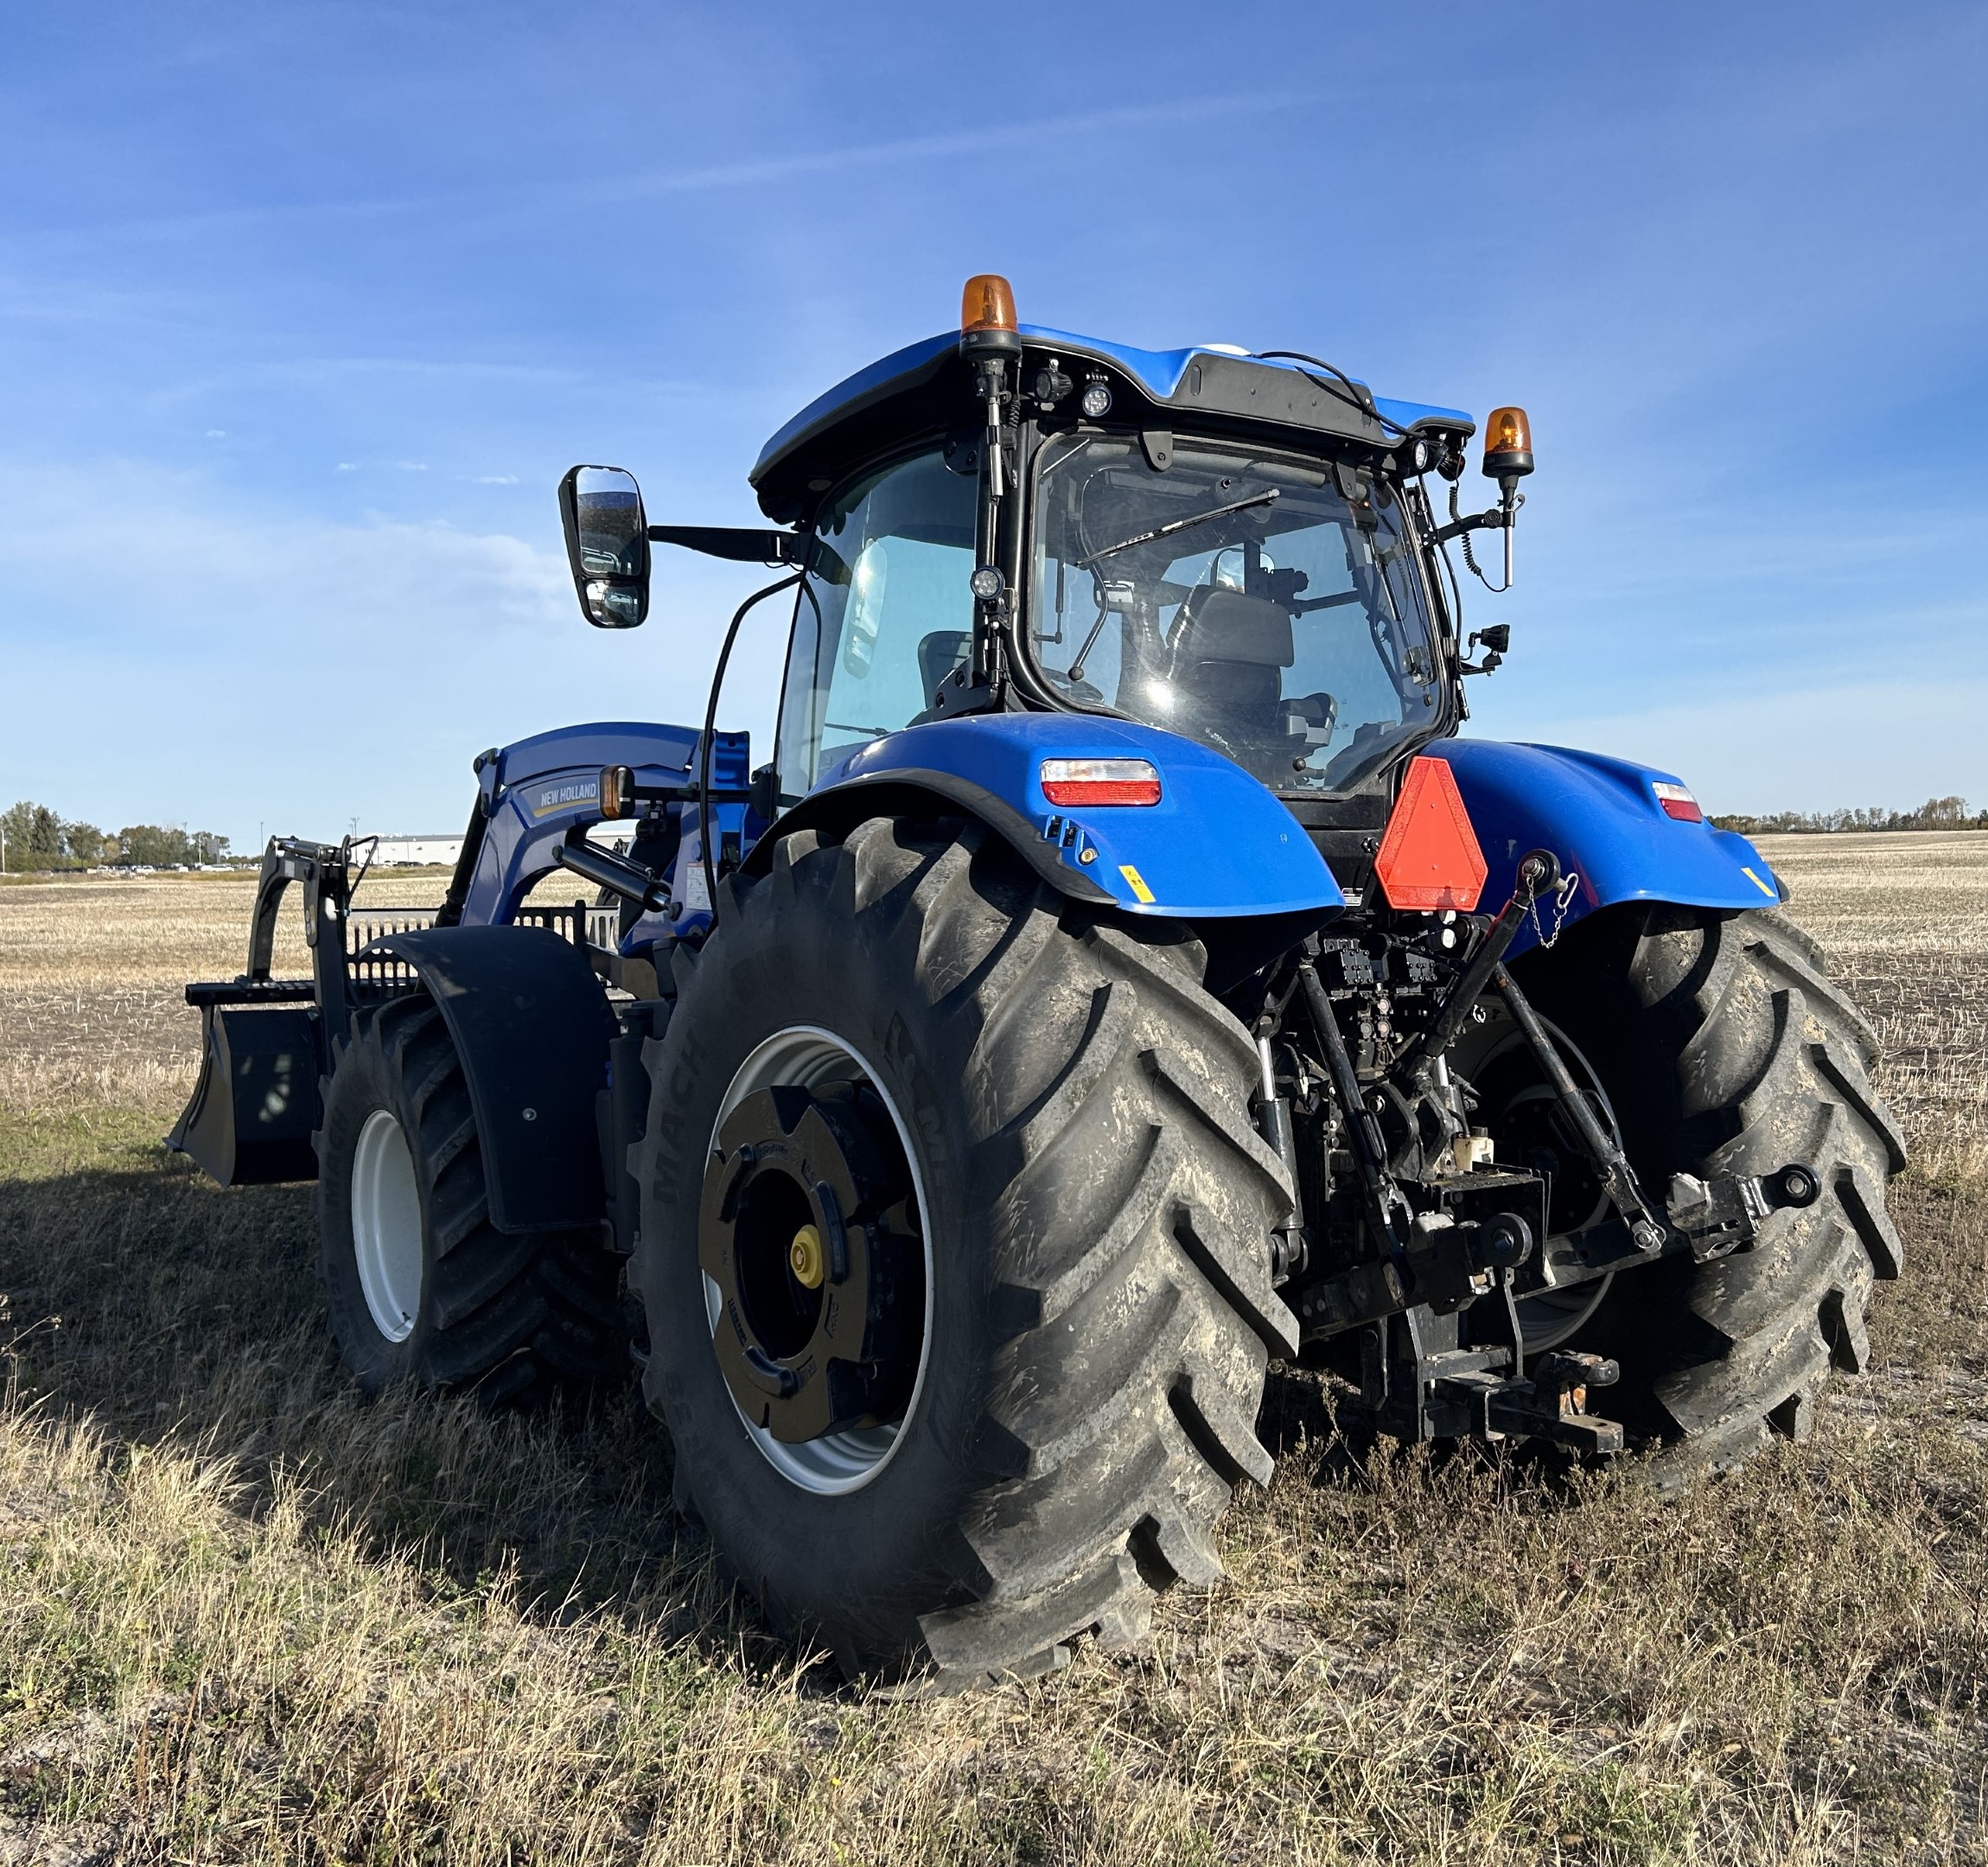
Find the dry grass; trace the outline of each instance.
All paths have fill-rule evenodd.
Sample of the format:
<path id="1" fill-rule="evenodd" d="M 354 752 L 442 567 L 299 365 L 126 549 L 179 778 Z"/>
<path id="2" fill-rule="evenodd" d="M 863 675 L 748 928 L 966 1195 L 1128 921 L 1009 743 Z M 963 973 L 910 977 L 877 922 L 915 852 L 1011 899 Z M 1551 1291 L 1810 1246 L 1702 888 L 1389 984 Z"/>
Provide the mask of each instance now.
<path id="1" fill-rule="evenodd" d="M 199 1013 L 185 1005 L 182 989 L 190 978 L 231 978 L 245 969 L 254 876 L 212 874 L 119 877 L 9 877 L 0 883 L 0 1103 L 167 1107 L 189 1092 L 199 1061 Z M 447 870 L 416 870 L 378 872 L 363 883 L 355 902 L 360 913 L 436 904 L 447 885 Z M 279 926 L 272 966 L 277 976 L 309 976 L 310 965 L 294 889 Z M 534 891 L 533 900 L 565 902 L 575 897 L 572 877 L 558 874 Z"/>
<path id="2" fill-rule="evenodd" d="M 309 1189 L 214 1190 L 155 1147 L 191 1076 L 193 1023 L 173 1002 L 180 979 L 239 968 L 246 890 L 207 878 L 0 889 L 0 1330 L 11 1386 L 0 1412 L 0 1859 L 957 1862 L 1987 1860 L 1988 1200 L 1963 1170 L 1978 1159 L 1983 1035 L 1972 892 L 1988 888 L 1988 838 L 1858 839 L 1897 884 L 1874 888 L 1840 844 L 1790 838 L 1772 853 L 1896 1044 L 1887 1081 L 1941 1173 L 1902 1189 L 1913 1276 L 1880 1295 L 1871 1372 L 1832 1387 L 1814 1436 L 1675 1506 L 1658 1503 L 1629 1471 L 1572 1479 L 1524 1457 L 1350 1455 L 1309 1379 L 1275 1380 L 1266 1416 L 1280 1473 L 1225 1524 L 1228 1583 L 1163 1601 L 1150 1651 L 1080 1658 L 1054 1679 L 956 1701 L 895 1703 L 839 1687 L 830 1670 L 765 1638 L 670 1511 L 667 1443 L 626 1398 L 583 1419 L 512 1419 L 412 1393 L 360 1404 L 325 1344 L 312 1276 Z"/>
<path id="3" fill-rule="evenodd" d="M 1988 1173 L 1988 832 L 1763 838 L 1760 847 L 1794 889 L 1789 909 L 1829 948 L 1834 970 L 1872 1022 L 1885 1048 L 1881 1086 L 1907 1127 L 1920 1177 L 1977 1179 Z"/>

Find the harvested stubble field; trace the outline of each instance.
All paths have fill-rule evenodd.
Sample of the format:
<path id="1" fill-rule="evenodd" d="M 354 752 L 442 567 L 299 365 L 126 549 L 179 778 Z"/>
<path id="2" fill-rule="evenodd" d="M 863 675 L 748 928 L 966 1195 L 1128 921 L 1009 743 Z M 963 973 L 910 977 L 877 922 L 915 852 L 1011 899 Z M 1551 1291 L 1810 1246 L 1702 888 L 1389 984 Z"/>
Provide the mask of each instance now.
<path id="1" fill-rule="evenodd" d="M 411 1392 L 363 1405 L 341 1378 L 318 1314 L 308 1188 L 217 1192 L 156 1144 L 193 1079 L 197 1029 L 180 983 L 238 970 L 250 889 L 225 877 L 0 885 L 0 1860 L 1050 1862 L 1987 1860 L 1988 1131 L 1988 836 L 1782 838 L 1770 855 L 1889 1045 L 1883 1086 L 1905 1119 L 1919 1163 L 1896 1195 L 1911 1256 L 1906 1281 L 1879 1291 L 1869 1372 L 1832 1383 L 1813 1436 L 1679 1503 L 1658 1502 L 1629 1469 L 1571 1477 L 1522 1456 L 1359 1454 L 1338 1440 L 1310 1378 L 1273 1376 L 1265 1430 L 1280 1457 L 1274 1485 L 1242 1497 L 1224 1526 L 1227 1582 L 1163 1600 L 1145 1651 L 1087 1652 L 1051 1679 L 936 1703 L 870 1697 L 763 1634 L 671 1511 L 667 1443 L 627 1396 L 583 1419 L 516 1418 Z M 440 882 L 393 880 L 374 899 L 423 900 Z"/>

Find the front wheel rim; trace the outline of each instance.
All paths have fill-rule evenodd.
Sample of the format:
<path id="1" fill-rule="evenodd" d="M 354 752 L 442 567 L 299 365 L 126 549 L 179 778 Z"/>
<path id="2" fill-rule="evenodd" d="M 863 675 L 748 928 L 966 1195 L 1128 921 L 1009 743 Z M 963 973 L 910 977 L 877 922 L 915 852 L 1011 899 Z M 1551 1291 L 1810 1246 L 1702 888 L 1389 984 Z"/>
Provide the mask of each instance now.
<path id="1" fill-rule="evenodd" d="M 800 1443 L 783 1443 L 748 1417 L 725 1383 L 727 1397 L 742 1427 L 770 1465 L 796 1488 L 821 1496 L 858 1490 L 873 1481 L 895 1456 L 919 1404 L 929 1364 L 933 1304 L 932 1221 L 911 1131 L 888 1086 L 870 1062 L 847 1041 L 820 1027 L 797 1024 L 765 1039 L 742 1061 L 720 1103 L 707 1152 L 716 1151 L 725 1119 L 749 1097 L 763 1089 L 787 1086 L 810 1088 L 837 1080 L 857 1080 L 875 1093 L 888 1113 L 909 1170 L 924 1257 L 923 1304 L 915 1374 L 901 1418 L 886 1424 L 830 1433 Z M 709 1325 L 714 1335 L 722 1313 L 723 1294 L 710 1276 L 700 1270 Z"/>
<path id="2" fill-rule="evenodd" d="M 389 1343 L 402 1343 L 414 1332 L 425 1270 L 420 1196 L 411 1152 L 398 1118 L 390 1109 L 374 1109 L 362 1125 L 355 1153 L 352 1180 L 351 1214 L 355 1267 L 361 1290 L 375 1327 Z"/>

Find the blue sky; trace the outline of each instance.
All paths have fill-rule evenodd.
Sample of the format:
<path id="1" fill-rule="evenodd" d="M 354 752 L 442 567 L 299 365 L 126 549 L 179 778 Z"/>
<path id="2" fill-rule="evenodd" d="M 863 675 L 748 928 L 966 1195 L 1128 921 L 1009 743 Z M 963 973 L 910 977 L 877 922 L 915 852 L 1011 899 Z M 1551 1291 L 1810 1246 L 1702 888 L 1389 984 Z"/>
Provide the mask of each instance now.
<path id="1" fill-rule="evenodd" d="M 1405 398 L 1532 410 L 1538 449 L 1514 593 L 1470 612 L 1514 627 L 1507 666 L 1473 689 L 1475 732 L 1595 746 L 1679 769 L 1714 809 L 1908 803 L 1956 790 L 1988 805 L 1988 526 L 1976 481 L 1988 415 L 1988 10 L 1979 6 L 691 6 L 13 4 L 0 83 L 0 803 L 27 795 L 105 825 L 174 819 L 233 836 L 456 827 L 478 749 L 583 717 L 698 718 L 722 624 L 751 575 L 662 553 L 651 624 L 617 636 L 581 624 L 561 558 L 551 489 L 572 460 L 617 460 L 639 472 L 654 518 L 750 523 L 744 474 L 764 436 L 819 390 L 876 354 L 953 322 L 967 273 L 1008 272 L 1026 320 L 1161 347 L 1212 340 L 1310 350 Z M 724 723 L 769 728 L 781 627 L 765 615 L 735 656 Z"/>

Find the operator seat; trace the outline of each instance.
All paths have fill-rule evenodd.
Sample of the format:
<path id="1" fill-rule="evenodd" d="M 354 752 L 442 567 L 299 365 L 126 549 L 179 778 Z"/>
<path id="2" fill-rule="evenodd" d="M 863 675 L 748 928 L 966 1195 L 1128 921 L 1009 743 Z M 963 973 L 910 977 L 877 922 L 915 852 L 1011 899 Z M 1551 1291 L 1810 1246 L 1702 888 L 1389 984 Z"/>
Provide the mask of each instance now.
<path id="1" fill-rule="evenodd" d="M 1296 660 L 1292 621 L 1289 612 L 1276 602 L 1216 585 L 1197 587 L 1182 603 L 1170 635 L 1172 681 L 1195 697 L 1206 709 L 1256 738 L 1284 733 L 1281 715 L 1282 672 Z"/>

